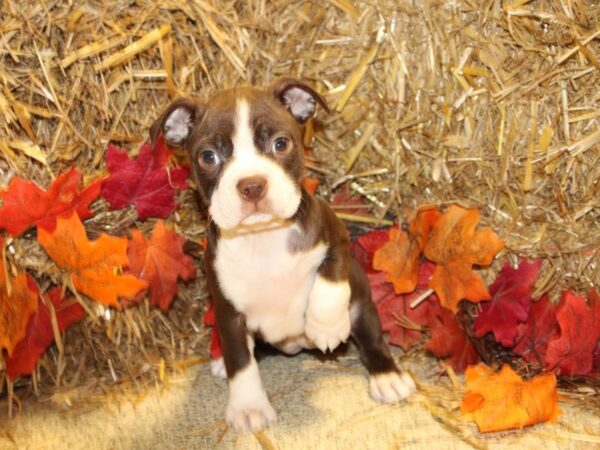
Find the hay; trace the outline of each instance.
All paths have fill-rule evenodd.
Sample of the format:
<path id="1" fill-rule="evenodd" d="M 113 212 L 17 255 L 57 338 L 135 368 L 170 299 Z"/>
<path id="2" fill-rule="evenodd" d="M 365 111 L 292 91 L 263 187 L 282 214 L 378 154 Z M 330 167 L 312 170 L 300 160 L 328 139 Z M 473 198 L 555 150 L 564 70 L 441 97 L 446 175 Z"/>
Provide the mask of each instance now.
<path id="1" fill-rule="evenodd" d="M 327 199 L 338 186 L 349 182 L 352 191 L 368 200 L 374 220 L 402 216 L 420 203 L 462 203 L 480 208 L 483 218 L 507 243 L 496 265 L 519 257 L 544 258 L 543 279 L 535 295 L 549 292 L 554 298 L 564 287 L 582 293 L 600 282 L 599 252 L 600 152 L 600 91 L 598 87 L 600 48 L 600 4 L 584 0 L 447 1 L 443 0 L 359 1 L 340 0 L 321 2 L 248 0 L 238 2 L 188 1 L 17 2 L 6 0 L 0 13 L 0 129 L 0 186 L 16 174 L 44 185 L 70 165 L 80 166 L 89 180 L 105 174 L 104 151 L 109 140 L 135 151 L 146 138 L 149 126 L 171 99 L 188 93 L 204 98 L 219 89 L 243 83 L 264 84 L 279 76 L 295 76 L 310 80 L 335 108 L 331 117 L 320 112 L 315 127 L 315 160 L 308 165 L 322 181 L 319 193 Z M 63 340 L 64 353 L 52 348 L 33 378 L 17 381 L 20 386 L 33 386 L 35 391 L 84 386 L 98 388 L 128 380 L 144 384 L 161 380 L 182 361 L 207 356 L 206 333 L 200 322 L 207 296 L 202 277 L 183 289 L 168 316 L 146 306 L 117 313 L 83 300 L 93 315 L 67 332 Z M 62 281 L 31 234 L 9 242 L 10 263 L 42 280 L 42 287 Z M 122 235 L 134 224 L 148 230 L 152 223 L 138 223 L 132 210 L 112 211 L 101 200 L 88 229 Z M 182 206 L 169 222 L 191 242 L 200 243 L 204 230 L 190 191 L 179 195 Z"/>

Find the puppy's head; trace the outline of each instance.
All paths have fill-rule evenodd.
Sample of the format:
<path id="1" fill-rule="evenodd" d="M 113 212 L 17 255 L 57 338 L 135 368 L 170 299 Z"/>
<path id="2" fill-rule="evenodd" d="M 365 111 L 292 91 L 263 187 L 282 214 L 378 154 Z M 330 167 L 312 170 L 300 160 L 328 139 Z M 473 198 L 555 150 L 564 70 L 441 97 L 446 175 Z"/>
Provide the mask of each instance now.
<path id="1" fill-rule="evenodd" d="M 201 198 L 207 206 L 214 222 L 222 229 L 232 229 L 238 226 L 291 218 L 298 209 L 301 198 L 301 178 L 303 174 L 303 157 L 302 126 L 315 113 L 317 102 L 328 110 L 325 100 L 306 84 L 294 79 L 282 79 L 263 90 L 251 87 L 236 88 L 222 91 L 203 104 L 188 98 L 178 99 L 170 105 L 151 127 L 150 133 L 153 144 L 161 132 L 168 144 L 184 146 L 191 154 L 194 174 Z"/>

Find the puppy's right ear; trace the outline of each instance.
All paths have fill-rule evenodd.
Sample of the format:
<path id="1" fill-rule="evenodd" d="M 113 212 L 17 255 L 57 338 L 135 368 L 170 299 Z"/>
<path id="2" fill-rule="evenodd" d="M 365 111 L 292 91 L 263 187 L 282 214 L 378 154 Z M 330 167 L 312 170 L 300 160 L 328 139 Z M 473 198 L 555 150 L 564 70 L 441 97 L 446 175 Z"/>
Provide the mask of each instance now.
<path id="1" fill-rule="evenodd" d="M 158 136 L 162 133 L 166 142 L 170 145 L 183 145 L 189 136 L 194 124 L 201 116 L 202 112 L 202 108 L 200 104 L 194 100 L 189 98 L 179 98 L 172 102 L 156 121 L 152 125 L 150 129 L 150 136 L 153 148 L 156 143 Z"/>

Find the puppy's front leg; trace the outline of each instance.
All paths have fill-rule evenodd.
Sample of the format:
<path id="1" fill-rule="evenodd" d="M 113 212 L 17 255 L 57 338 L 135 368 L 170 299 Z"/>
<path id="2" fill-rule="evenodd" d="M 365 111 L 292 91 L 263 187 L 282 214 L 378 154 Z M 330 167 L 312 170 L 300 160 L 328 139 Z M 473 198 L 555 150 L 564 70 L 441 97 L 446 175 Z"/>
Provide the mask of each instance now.
<path id="1" fill-rule="evenodd" d="M 333 350 L 342 342 L 346 341 L 350 335 L 351 327 L 349 308 L 351 290 L 348 276 L 349 272 L 349 248 L 345 239 L 330 247 L 327 256 L 319 268 L 313 285 L 309 295 L 309 299 L 305 319 L 305 333 L 321 351 Z"/>
<path id="2" fill-rule="evenodd" d="M 241 432 L 260 431 L 276 420 L 276 414 L 269 401 L 261 381 L 257 363 L 253 355 L 254 341 L 247 331 L 243 316 L 237 312 L 229 302 L 221 296 L 215 302 L 215 314 L 222 345 L 222 350 L 229 386 L 229 398 L 226 413 L 227 422 L 236 430 Z"/>

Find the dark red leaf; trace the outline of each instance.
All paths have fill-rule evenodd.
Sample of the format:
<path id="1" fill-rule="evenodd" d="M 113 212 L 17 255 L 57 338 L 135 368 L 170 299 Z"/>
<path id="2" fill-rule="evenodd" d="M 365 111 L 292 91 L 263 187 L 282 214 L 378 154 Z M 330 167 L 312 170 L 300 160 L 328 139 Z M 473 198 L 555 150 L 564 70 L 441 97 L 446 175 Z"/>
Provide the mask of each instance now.
<path id="1" fill-rule="evenodd" d="M 351 192 L 348 184 L 345 184 L 334 193 L 331 198 L 331 204 L 337 212 L 348 214 L 370 216 L 371 214 L 367 203 L 362 196 L 357 196 Z"/>
<path id="2" fill-rule="evenodd" d="M 431 337 L 425 348 L 439 358 L 448 358 L 448 362 L 456 372 L 462 373 L 468 365 L 474 364 L 479 361 L 479 357 L 470 341 L 456 319 L 455 315 L 448 309 L 440 307 L 434 317 L 429 324 Z"/>
<path id="3" fill-rule="evenodd" d="M 373 230 L 362 235 L 351 243 L 353 254 L 358 263 L 367 271 L 373 271 L 373 258 L 374 252 L 384 245 L 389 239 L 389 235 L 387 230 Z"/>
<path id="4" fill-rule="evenodd" d="M 538 260 L 530 263 L 526 260 L 522 260 L 517 268 L 513 269 L 510 264 L 506 263 L 489 289 L 491 301 L 481 303 L 481 311 L 475 320 L 474 327 L 477 337 L 481 337 L 489 332 L 493 333 L 496 341 L 507 347 L 513 346 L 517 333 L 517 325 L 527 320 L 532 299 L 531 292 L 538 276 L 542 261 Z"/>
<path id="5" fill-rule="evenodd" d="M 412 294 L 396 294 L 392 284 L 385 281 L 386 276 L 385 272 L 372 272 L 367 274 L 371 285 L 373 300 L 376 305 L 382 325 L 383 331 L 389 334 L 389 343 L 401 347 L 406 351 L 421 341 L 425 327 L 434 318 L 440 307 L 436 295 L 432 294 L 414 308 L 410 306 L 414 300 L 421 296 L 428 288 L 429 281 L 435 269 L 435 264 L 427 262 L 420 266 L 418 287 Z"/>
<path id="6" fill-rule="evenodd" d="M 549 341 L 546 356 L 546 365 L 549 370 L 557 369 L 560 374 L 567 375 L 587 375 L 592 372 L 593 354 L 600 338 L 600 298 L 595 291 L 591 291 L 589 298 L 589 306 L 584 299 L 568 291 L 563 294 L 556 311 L 556 315 L 560 330 L 558 334 L 553 335 Z"/>
<path id="7" fill-rule="evenodd" d="M 44 302 L 40 301 L 38 310 L 29 319 L 25 338 L 16 345 L 12 357 L 5 358 L 5 363 L 8 376 L 13 380 L 19 376 L 30 375 L 35 369 L 37 362 L 54 341 L 55 337 L 51 320 L 51 314 Z M 57 287 L 48 292 L 46 297 L 54 307 L 59 330 L 63 332 L 72 324 L 85 316 L 85 312 L 80 304 L 69 299 L 62 297 L 62 290 Z"/>
<path id="8" fill-rule="evenodd" d="M 175 191 L 187 188 L 186 180 L 189 170 L 184 167 L 167 168 L 166 164 L 170 156 L 170 151 L 165 145 L 161 136 L 153 150 L 149 143 L 144 144 L 136 158 L 130 159 L 126 152 L 110 144 L 107 150 L 107 161 L 110 177 L 103 182 L 102 193 L 113 209 L 119 209 L 130 205 L 134 205 L 141 220 L 151 217 L 166 217 L 174 210 L 176 205 L 174 199 Z"/>
<path id="9" fill-rule="evenodd" d="M 545 367 L 545 357 L 549 338 L 553 335 L 558 332 L 558 325 L 555 314 L 555 308 L 550 302 L 547 296 L 543 295 L 539 300 L 532 303 L 527 321 L 517 325 L 517 333 L 512 351 L 521 356 L 530 363 L 538 365 L 541 367 Z"/>

